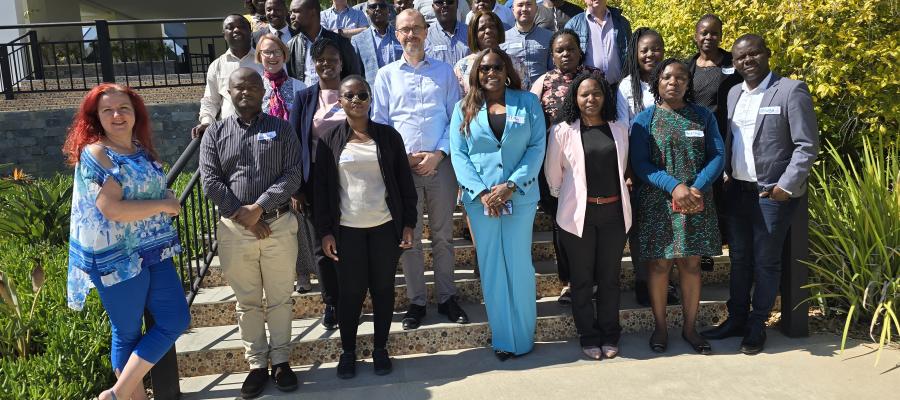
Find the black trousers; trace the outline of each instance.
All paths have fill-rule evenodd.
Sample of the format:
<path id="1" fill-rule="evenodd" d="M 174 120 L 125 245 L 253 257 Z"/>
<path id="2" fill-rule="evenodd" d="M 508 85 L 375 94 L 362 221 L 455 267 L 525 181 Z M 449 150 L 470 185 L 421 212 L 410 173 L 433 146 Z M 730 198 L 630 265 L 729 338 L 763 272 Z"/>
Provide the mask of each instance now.
<path id="1" fill-rule="evenodd" d="M 356 348 L 356 338 L 361 310 L 367 291 L 371 294 L 374 314 L 374 349 L 386 348 L 389 330 L 393 314 L 395 277 L 400 253 L 399 242 L 393 221 L 375 227 L 367 228 L 352 228 L 344 226 L 339 227 L 338 252 L 339 260 L 336 264 L 338 283 L 340 290 L 338 305 L 338 316 L 343 352 L 355 353 Z"/>
<path id="2" fill-rule="evenodd" d="M 335 263 L 329 258 L 325 256 L 321 244 L 321 239 L 317 234 L 313 234 L 313 255 L 316 265 L 316 271 L 321 290 L 322 299 L 324 304 L 331 306 L 338 306 L 339 288 Z M 313 211 L 314 205 L 310 204 L 308 208 L 308 215 L 314 215 Z"/>
<path id="3" fill-rule="evenodd" d="M 547 182 L 542 168 L 538 176 L 538 182 L 540 196 L 539 205 L 542 211 L 550 216 L 552 223 L 552 238 L 558 272 L 558 279 L 562 282 L 570 282 L 570 271 L 568 259 L 565 254 L 561 249 L 559 234 L 562 231 L 556 222 L 556 218 L 558 203 L 558 199 L 550 194 L 549 186 Z"/>
<path id="4" fill-rule="evenodd" d="M 601 346 L 607 344 L 616 345 L 620 337 L 621 327 L 619 323 L 621 259 L 624 251 L 626 236 L 622 206 L 620 202 L 601 205 L 588 204 L 585 213 L 584 227 L 582 237 L 577 236 L 564 230 L 560 230 L 561 244 L 569 262 L 571 277 L 571 294 L 574 320 L 582 346 Z M 592 301 L 594 285 L 597 286 L 596 305 Z"/>

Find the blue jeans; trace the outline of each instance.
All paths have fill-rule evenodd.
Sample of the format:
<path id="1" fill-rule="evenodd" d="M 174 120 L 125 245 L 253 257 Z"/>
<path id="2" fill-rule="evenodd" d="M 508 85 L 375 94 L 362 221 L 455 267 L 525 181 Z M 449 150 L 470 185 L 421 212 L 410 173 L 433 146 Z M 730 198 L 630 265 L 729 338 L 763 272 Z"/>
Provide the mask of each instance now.
<path id="1" fill-rule="evenodd" d="M 169 350 L 182 332 L 189 327 L 190 317 L 182 285 L 170 258 L 157 264 L 143 267 L 142 271 L 135 277 L 108 287 L 103 286 L 98 275 L 92 274 L 91 279 L 98 291 L 101 301 L 109 317 L 112 330 L 111 362 L 114 369 L 121 372 L 124 368 L 130 355 L 134 353 L 144 360 L 154 364 L 160 360 Z M 144 309 L 148 309 L 154 320 L 154 324 L 147 332 L 142 334 Z"/>
<path id="2" fill-rule="evenodd" d="M 763 326 L 774 304 L 779 288 L 782 267 L 781 263 L 783 247 L 793 214 L 800 200 L 793 198 L 784 202 L 775 201 L 769 198 L 760 198 L 755 183 L 751 185 L 734 180 L 725 186 L 725 208 L 723 213 L 731 263 L 730 288 L 730 298 L 727 303 L 729 318 L 752 325 Z M 751 311 L 751 289 L 753 290 Z"/>

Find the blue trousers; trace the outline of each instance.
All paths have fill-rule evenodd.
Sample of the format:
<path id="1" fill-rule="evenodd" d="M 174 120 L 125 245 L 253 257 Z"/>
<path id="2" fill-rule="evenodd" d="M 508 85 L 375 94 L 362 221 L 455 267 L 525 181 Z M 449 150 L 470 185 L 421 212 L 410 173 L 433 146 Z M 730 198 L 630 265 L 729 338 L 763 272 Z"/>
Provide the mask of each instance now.
<path id="1" fill-rule="evenodd" d="M 484 209 L 481 203 L 470 203 L 465 205 L 474 233 L 484 299 L 492 335 L 492 345 L 495 350 L 507 351 L 519 355 L 530 352 L 533 348 L 536 323 L 536 301 L 535 274 L 531 252 L 533 226 L 537 202 L 530 203 L 515 203 L 512 214 L 499 217 L 489 217 L 484 214 Z"/>
<path id="2" fill-rule="evenodd" d="M 723 215 L 725 222 L 731 263 L 730 286 L 730 298 L 727 303 L 729 318 L 752 325 L 763 326 L 773 306 L 779 289 L 782 266 L 781 261 L 783 245 L 799 199 L 793 199 L 783 202 L 775 201 L 769 198 L 760 198 L 757 191 L 750 185 L 728 184 L 725 189 L 726 205 Z M 752 312 L 751 309 L 751 289 L 752 293 Z"/>
<path id="3" fill-rule="evenodd" d="M 134 353 L 144 360 L 154 364 L 160 360 L 173 345 L 181 333 L 189 327 L 190 316 L 181 282 L 171 260 L 167 259 L 157 264 L 143 267 L 142 271 L 135 277 L 108 287 L 103 286 L 98 275 L 92 275 L 91 279 L 98 291 L 101 301 L 109 317 L 112 331 L 111 350 L 111 358 L 113 369 L 121 373 L 130 355 Z M 146 333 L 142 333 L 144 309 L 148 309 L 154 320 L 154 324 Z"/>

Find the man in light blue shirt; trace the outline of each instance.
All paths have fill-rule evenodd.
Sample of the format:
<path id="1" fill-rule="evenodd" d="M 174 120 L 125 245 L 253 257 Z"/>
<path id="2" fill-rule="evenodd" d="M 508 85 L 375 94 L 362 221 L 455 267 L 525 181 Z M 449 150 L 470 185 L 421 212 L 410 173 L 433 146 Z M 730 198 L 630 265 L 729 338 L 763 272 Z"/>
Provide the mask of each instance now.
<path id="1" fill-rule="evenodd" d="M 369 25 L 368 20 L 363 12 L 349 6 L 346 0 L 333 0 L 333 6 L 325 10 L 321 13 L 321 23 L 323 28 L 339 34 L 347 38 L 350 38 L 359 33 L 364 31 Z"/>
<path id="2" fill-rule="evenodd" d="M 385 66 L 378 71 L 373 88 L 373 118 L 375 122 L 393 126 L 403 138 L 418 197 L 418 222 L 414 231 L 413 247 L 401 255 L 410 306 L 402 322 L 404 329 L 417 329 L 424 317 L 427 297 L 425 281 L 424 254 L 422 250 L 423 208 L 428 207 L 436 290 L 439 303 L 438 311 L 454 323 L 469 323 L 468 317 L 455 301 L 456 290 L 453 276 L 455 263 L 452 244 L 453 212 L 456 204 L 457 186 L 456 178 L 449 157 L 449 134 L 449 125 L 454 106 L 460 98 L 460 88 L 450 65 L 426 55 L 425 42 L 430 33 L 421 13 L 413 9 L 407 9 L 398 15 L 396 21 L 396 34 L 403 48 L 402 58 Z"/>
<path id="3" fill-rule="evenodd" d="M 522 77 L 523 87 L 527 90 L 541 75 L 554 68 L 550 51 L 550 40 L 553 34 L 548 30 L 535 25 L 535 17 L 537 13 L 537 6 L 534 0 L 514 0 L 513 10 L 516 20 L 516 26 L 505 32 L 505 42 L 500 44 L 500 48 L 508 53 L 511 58 L 519 60 L 526 67 L 527 75 Z"/>
<path id="4" fill-rule="evenodd" d="M 459 21 L 457 17 L 457 10 L 458 2 L 463 0 L 434 0 L 432 5 L 437 21 L 429 26 L 425 47 L 427 56 L 444 62 L 454 67 L 458 61 L 468 55 L 470 51 L 467 41 L 467 26 Z"/>

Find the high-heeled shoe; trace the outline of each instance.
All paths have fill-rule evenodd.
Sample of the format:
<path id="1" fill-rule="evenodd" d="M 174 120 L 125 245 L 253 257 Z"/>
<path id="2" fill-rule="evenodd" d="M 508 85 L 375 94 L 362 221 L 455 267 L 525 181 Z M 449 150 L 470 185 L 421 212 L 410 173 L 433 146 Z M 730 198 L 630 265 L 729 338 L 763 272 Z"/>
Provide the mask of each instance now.
<path id="1" fill-rule="evenodd" d="M 668 341 L 667 337 L 661 342 L 653 342 L 653 338 L 656 334 L 656 330 L 650 337 L 649 345 L 652 351 L 656 353 L 664 353 L 667 349 L 667 341 Z"/>
<path id="2" fill-rule="evenodd" d="M 594 346 L 583 346 L 582 351 L 584 355 L 593 360 L 600 360 L 602 357 L 602 351 L 600 347 Z"/>
<path id="3" fill-rule="evenodd" d="M 602 351 L 603 357 L 607 359 L 611 359 L 616 357 L 619 351 L 618 347 L 614 345 L 604 345 L 601 347 Z"/>
<path id="4" fill-rule="evenodd" d="M 710 344 L 706 340 L 701 338 L 701 343 L 695 343 L 689 340 L 682 331 L 682 338 L 699 354 L 705 355 L 709 355 L 712 353 Z"/>

